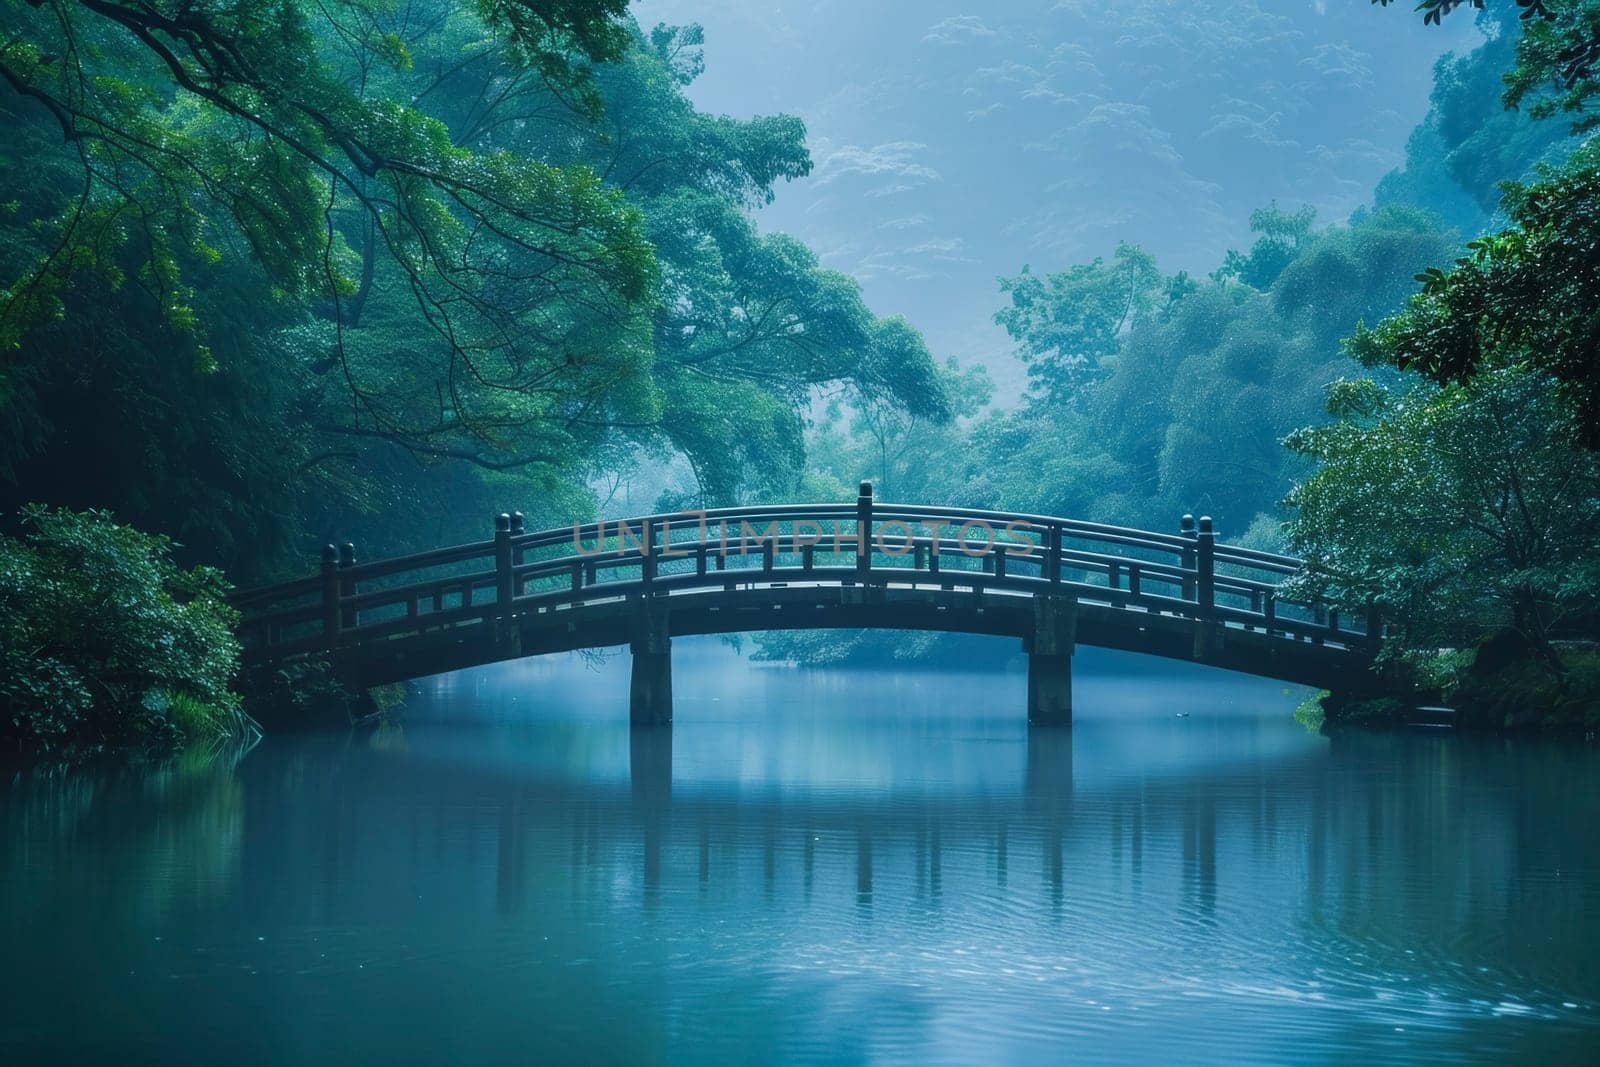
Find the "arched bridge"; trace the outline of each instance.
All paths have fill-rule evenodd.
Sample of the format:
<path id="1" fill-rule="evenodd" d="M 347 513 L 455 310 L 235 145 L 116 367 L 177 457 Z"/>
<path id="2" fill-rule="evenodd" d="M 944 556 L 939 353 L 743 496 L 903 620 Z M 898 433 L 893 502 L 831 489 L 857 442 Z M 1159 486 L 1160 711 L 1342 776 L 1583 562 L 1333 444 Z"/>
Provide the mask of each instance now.
<path id="1" fill-rule="evenodd" d="M 237 594 L 247 667 L 323 657 L 349 685 L 369 686 L 531 655 L 625 645 L 632 651 L 631 717 L 636 724 L 671 721 L 671 639 L 676 636 L 810 628 L 872 628 L 962 632 L 1019 638 L 1028 656 L 1028 717 L 1035 724 L 1071 722 L 1071 657 L 1078 644 L 1148 653 L 1329 689 L 1358 687 L 1372 660 L 1378 628 L 1374 615 L 1352 620 L 1317 605 L 1287 601 L 1280 584 L 1301 565 L 1294 558 L 1216 543 L 1209 519 L 1185 516 L 1177 533 L 1160 533 L 1050 517 L 879 502 L 866 482 L 855 504 L 797 504 L 694 511 L 528 532 L 519 515 L 498 515 L 494 539 L 358 565 L 353 545 L 327 546 L 320 575 Z"/>

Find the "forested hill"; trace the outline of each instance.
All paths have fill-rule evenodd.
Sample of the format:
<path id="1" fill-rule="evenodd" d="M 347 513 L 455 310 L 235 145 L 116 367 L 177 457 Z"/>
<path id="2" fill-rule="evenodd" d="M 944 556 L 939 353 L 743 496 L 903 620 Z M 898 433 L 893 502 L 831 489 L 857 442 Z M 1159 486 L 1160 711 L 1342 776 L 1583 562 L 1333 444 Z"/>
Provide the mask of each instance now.
<path id="1" fill-rule="evenodd" d="M 1004 333 L 991 323 L 993 280 L 1027 262 L 1045 268 L 1108 254 L 1123 240 L 1151 251 L 1168 271 L 1210 272 L 1225 250 L 1249 239 L 1248 215 L 1275 199 L 1287 207 L 1314 206 L 1324 222 L 1340 220 L 1371 198 L 1374 184 L 1403 161 L 1407 139 L 1427 109 L 1433 61 L 1447 50 L 1470 52 L 1484 37 L 1468 15 L 1426 28 L 1409 10 L 1375 10 L 1364 0 L 1324 1 L 1018 0 L 782 4 L 771 0 L 638 0 L 640 19 L 704 22 L 708 71 L 689 91 L 707 109 L 744 115 L 781 106 L 806 119 L 817 168 L 758 215 L 764 226 L 800 235 L 831 265 L 860 278 L 872 307 L 911 317 L 938 351 L 989 364 L 1001 402 L 1014 402 L 1021 382 Z"/>
<path id="2" fill-rule="evenodd" d="M 948 412 L 931 357 L 912 326 L 870 314 L 855 284 L 790 237 L 757 232 L 748 211 L 812 168 L 801 121 L 780 115 L 734 120 L 698 112 L 683 90 L 702 70 L 698 29 L 639 28 L 621 0 L 497 0 L 319 4 L 258 0 L 205 5 L 84 0 L 9 0 L 0 55 L 0 300 L 0 504 L 9 515 L 26 501 L 111 509 L 121 521 L 176 537 L 188 557 L 217 564 L 242 583 L 303 566 L 317 544 L 351 538 L 369 555 L 480 537 L 494 511 L 518 505 L 533 523 L 559 523 L 592 512 L 598 477 L 650 452 L 686 458 L 701 498 L 717 503 L 792 489 L 804 461 L 802 414 L 817 386 L 938 421 Z"/>
<path id="3" fill-rule="evenodd" d="M 995 316 L 1027 371 L 1027 392 L 1017 407 L 985 408 L 991 385 L 981 366 L 951 363 L 944 372 L 959 415 L 955 430 L 937 431 L 900 412 L 861 407 L 818 430 L 810 496 L 827 496 L 869 477 L 891 498 L 1072 516 L 1170 530 L 1183 512 L 1213 515 L 1223 538 L 1307 557 L 1302 583 L 1352 611 L 1377 603 L 1392 622 L 1384 660 L 1446 693 L 1470 691 L 1484 722 L 1600 721 L 1600 661 L 1593 652 L 1600 616 L 1600 471 L 1593 448 L 1600 443 L 1600 259 L 1600 143 L 1595 142 L 1600 3 L 1519 1 L 1482 6 L 1483 45 L 1437 64 L 1430 109 L 1409 140 L 1404 163 L 1377 183 L 1371 202 L 1343 220 L 1268 202 L 1247 217 L 1253 239 L 1201 274 L 1169 269 L 1146 248 L 1124 241 L 1085 261 L 1024 266 L 1001 279 Z M 890 658 L 937 660 L 944 637 L 781 634 L 764 637 L 763 655 L 816 662 Z M 1476 4 L 1424 3 L 1425 24 L 1465 20 Z M 1509 663 L 1531 672 L 1513 682 L 1480 677 Z"/>
<path id="4" fill-rule="evenodd" d="M 1040 263 L 1007 273 L 990 299 L 995 323 L 1008 336 L 1027 377 L 1021 404 L 989 405 L 991 377 L 969 357 L 943 370 L 960 419 L 957 428 L 933 433 L 912 415 L 857 407 L 816 431 L 813 495 L 837 495 L 866 477 L 892 498 L 1080 516 L 1164 530 L 1184 511 L 1212 514 L 1226 536 L 1282 549 L 1282 499 L 1311 466 L 1281 444 L 1293 430 L 1325 420 L 1327 384 L 1363 372 L 1346 350 L 1343 339 L 1403 308 L 1418 289 L 1418 272 L 1450 264 L 1484 230 L 1505 224 L 1501 182 L 1537 177 L 1537 166 L 1562 162 L 1583 139 L 1568 122 L 1505 106 L 1500 79 L 1517 64 L 1520 8 L 1511 3 L 1487 7 L 1478 15 L 1482 44 L 1436 64 L 1430 108 L 1409 138 L 1404 164 L 1381 177 L 1349 218 L 1319 218 L 1314 208 L 1265 203 L 1244 217 L 1251 239 L 1198 272 L 1173 269 L 1151 249 L 1128 241 L 1108 243 L 1102 254 L 1076 263 Z M 1378 374 L 1387 383 L 1402 381 L 1392 369 Z M 1369 11 L 1368 18 L 1385 20 L 1397 12 Z"/>

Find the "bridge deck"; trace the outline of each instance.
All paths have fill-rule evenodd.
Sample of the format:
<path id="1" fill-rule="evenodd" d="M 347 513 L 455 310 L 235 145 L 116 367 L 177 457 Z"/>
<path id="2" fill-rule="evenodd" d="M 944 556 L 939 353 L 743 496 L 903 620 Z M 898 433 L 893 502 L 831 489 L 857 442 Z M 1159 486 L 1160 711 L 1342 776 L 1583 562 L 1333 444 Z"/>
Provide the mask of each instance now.
<path id="1" fill-rule="evenodd" d="M 536 532 L 521 530 L 520 516 L 500 516 L 494 540 L 357 566 L 352 545 L 326 551 L 322 575 L 238 594 L 248 666 L 324 656 L 349 684 L 372 685 L 530 655 L 628 644 L 634 653 L 636 718 L 670 719 L 670 639 L 676 636 L 806 628 L 873 628 L 949 631 L 1019 638 L 1030 655 L 1030 713 L 1063 721 L 1070 718 L 1070 656 L 1077 642 L 1182 659 L 1334 690 L 1358 684 L 1371 662 L 1378 630 L 1374 616 L 1348 621 L 1318 605 L 1286 601 L 1279 588 L 1300 560 L 1216 543 L 1208 521 L 1187 519 L 1176 536 L 1047 517 L 876 503 L 865 485 L 856 505 L 789 505 L 682 513 Z"/>

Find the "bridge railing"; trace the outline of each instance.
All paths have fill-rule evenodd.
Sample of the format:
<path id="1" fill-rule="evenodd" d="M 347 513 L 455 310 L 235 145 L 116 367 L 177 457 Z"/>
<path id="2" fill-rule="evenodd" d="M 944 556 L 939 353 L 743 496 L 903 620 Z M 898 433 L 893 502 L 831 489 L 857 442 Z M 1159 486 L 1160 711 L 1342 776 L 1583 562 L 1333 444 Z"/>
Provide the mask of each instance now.
<path id="1" fill-rule="evenodd" d="M 1177 533 L 1169 534 L 1047 516 L 877 502 L 866 483 L 855 504 L 802 504 L 710 509 L 527 532 L 520 513 L 498 516 L 494 539 L 367 563 L 357 563 L 353 544 L 325 547 L 320 575 L 234 594 L 248 656 L 269 660 L 418 632 L 479 623 L 522 613 L 558 611 L 608 599 L 763 586 L 828 585 L 919 588 L 1000 596 L 1050 595 L 1258 630 L 1292 640 L 1353 646 L 1373 643 L 1379 633 L 1375 615 L 1350 621 L 1320 605 L 1286 601 L 1279 587 L 1301 564 L 1295 558 L 1217 543 L 1209 519 L 1184 516 Z"/>

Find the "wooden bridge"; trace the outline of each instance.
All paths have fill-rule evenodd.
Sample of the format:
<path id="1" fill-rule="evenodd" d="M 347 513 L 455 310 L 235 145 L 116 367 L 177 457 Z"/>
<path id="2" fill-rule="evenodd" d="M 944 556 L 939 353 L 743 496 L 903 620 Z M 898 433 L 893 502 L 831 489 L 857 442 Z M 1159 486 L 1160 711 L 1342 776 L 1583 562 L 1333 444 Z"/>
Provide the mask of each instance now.
<path id="1" fill-rule="evenodd" d="M 1039 725 L 1071 722 L 1071 659 L 1078 643 L 1203 663 L 1330 690 L 1358 689 L 1368 675 L 1380 628 L 1373 613 L 1352 621 L 1322 606 L 1284 600 L 1279 585 L 1301 566 L 1294 558 L 1216 543 L 1210 519 L 1184 516 L 1176 533 L 1166 534 L 1051 517 L 878 502 L 865 482 L 855 504 L 797 504 L 694 511 L 528 532 L 519 513 L 497 516 L 494 539 L 387 560 L 357 564 L 353 545 L 326 546 L 320 575 L 236 594 L 247 667 L 323 658 L 347 685 L 366 687 L 531 655 L 627 645 L 632 652 L 631 720 L 638 725 L 671 722 L 671 639 L 676 636 L 810 628 L 871 628 L 962 632 L 1020 639 L 1028 657 L 1028 720 Z"/>

